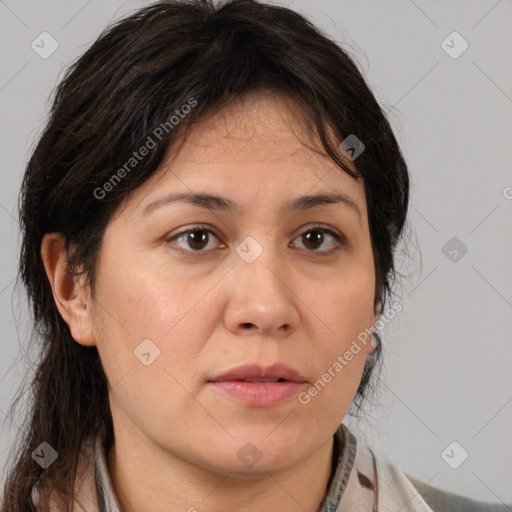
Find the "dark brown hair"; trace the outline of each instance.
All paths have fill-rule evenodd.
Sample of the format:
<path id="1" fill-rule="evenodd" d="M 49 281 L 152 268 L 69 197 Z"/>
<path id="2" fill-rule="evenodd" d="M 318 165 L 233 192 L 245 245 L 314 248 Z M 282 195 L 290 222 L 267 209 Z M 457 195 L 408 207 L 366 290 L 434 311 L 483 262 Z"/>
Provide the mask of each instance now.
<path id="1" fill-rule="evenodd" d="M 96 347 L 85 347 L 76 342 L 56 307 L 40 253 L 42 239 L 45 233 L 58 232 L 64 234 L 71 273 L 86 275 L 94 298 L 95 268 L 105 229 L 117 207 L 126 196 L 155 174 L 178 133 L 239 97 L 262 89 L 284 93 L 297 102 L 306 124 L 341 171 L 364 182 L 376 278 L 375 303 L 384 307 L 396 276 L 392 254 L 405 226 L 409 195 L 409 177 L 405 162 L 388 121 L 356 65 L 342 48 L 298 13 L 288 9 L 251 0 L 234 0 L 215 5 L 212 0 L 184 0 L 154 3 L 111 25 L 68 70 L 55 92 L 49 120 L 28 163 L 21 188 L 19 207 L 22 241 L 18 276 L 27 290 L 35 328 L 31 339 L 37 342 L 39 355 L 30 389 L 26 426 L 18 441 L 4 487 L 2 512 L 35 511 L 31 496 L 32 487 L 56 490 L 67 510 L 72 510 L 74 482 L 81 443 L 104 428 L 107 445 L 114 439 L 106 379 Z M 169 126 L 171 116 L 192 100 L 196 102 L 174 129 L 163 130 L 155 147 L 129 172 L 118 171 L 160 126 Z M 337 145 L 352 133 L 365 144 L 365 150 L 354 162 L 356 172 L 347 166 Z M 380 361 L 382 345 L 377 333 L 377 349 L 368 358 L 354 404 L 359 408 L 376 365 Z M 45 440 L 58 452 L 58 459 L 44 471 L 31 457 L 32 452 Z M 109 181 L 108 194 L 97 192 Z M 113 175 L 123 178 L 113 182 Z M 18 394 L 10 413 L 20 398 Z"/>

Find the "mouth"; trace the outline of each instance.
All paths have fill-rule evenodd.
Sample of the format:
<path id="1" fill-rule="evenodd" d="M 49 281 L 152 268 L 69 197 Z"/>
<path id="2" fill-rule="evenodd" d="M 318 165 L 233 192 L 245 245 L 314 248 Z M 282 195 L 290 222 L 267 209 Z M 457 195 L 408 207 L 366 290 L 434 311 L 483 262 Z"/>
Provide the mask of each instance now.
<path id="1" fill-rule="evenodd" d="M 284 364 L 278 363 L 273 365 L 265 367 L 256 364 L 240 366 L 220 375 L 208 380 L 208 384 L 225 395 L 237 401 L 253 407 L 271 407 L 281 404 L 300 392 L 307 383 L 306 379 L 296 370 Z"/>
<path id="2" fill-rule="evenodd" d="M 253 378 L 246 378 L 248 379 L 238 380 L 236 381 L 245 382 L 286 382 L 286 379 L 281 378 L 275 379 L 254 378 Z"/>
<path id="3" fill-rule="evenodd" d="M 254 382 L 290 382 L 303 383 L 307 382 L 305 378 L 300 372 L 289 366 L 281 363 L 276 363 L 269 366 L 263 366 L 256 364 L 249 364 L 236 367 L 228 371 L 209 380 L 209 382 L 233 381 Z"/>

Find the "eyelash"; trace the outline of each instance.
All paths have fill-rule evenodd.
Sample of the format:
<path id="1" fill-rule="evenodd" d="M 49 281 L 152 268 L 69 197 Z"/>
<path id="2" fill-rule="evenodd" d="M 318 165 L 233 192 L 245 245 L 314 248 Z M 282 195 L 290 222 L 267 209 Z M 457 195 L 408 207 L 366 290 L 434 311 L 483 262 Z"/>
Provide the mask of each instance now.
<path id="1" fill-rule="evenodd" d="M 320 256 L 329 256 L 334 253 L 340 251 L 346 244 L 346 240 L 344 236 L 320 224 L 316 224 L 307 227 L 307 229 L 300 233 L 297 238 L 306 233 L 312 231 L 318 231 L 329 234 L 336 240 L 336 246 L 332 249 L 327 251 L 311 250 L 306 250 L 306 252 L 319 255 Z M 196 225 L 185 230 L 173 235 L 165 240 L 167 242 L 172 244 L 175 240 L 184 235 L 198 231 L 206 231 L 214 235 L 218 239 L 219 237 L 206 225 Z M 212 250 L 202 250 L 196 251 L 183 249 L 176 246 L 173 250 L 192 257 L 198 257 L 202 255 L 202 253 L 207 253 Z"/>

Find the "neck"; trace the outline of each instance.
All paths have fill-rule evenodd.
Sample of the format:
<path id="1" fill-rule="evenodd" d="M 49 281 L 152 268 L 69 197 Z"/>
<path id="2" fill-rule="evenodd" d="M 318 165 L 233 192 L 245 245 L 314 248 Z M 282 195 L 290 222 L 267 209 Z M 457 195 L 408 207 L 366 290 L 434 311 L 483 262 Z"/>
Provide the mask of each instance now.
<path id="1" fill-rule="evenodd" d="M 202 467 L 198 467 L 167 453 L 163 456 L 157 453 L 155 446 L 146 454 L 130 449 L 130 445 L 123 446 L 123 438 L 118 437 L 115 443 L 110 449 L 107 459 L 113 486 L 122 512 L 198 512 L 221 512 L 238 509 L 250 512 L 265 510 L 271 512 L 300 512 L 318 510 L 325 496 L 330 479 L 332 467 L 333 439 L 330 440 L 305 461 L 285 471 L 278 473 L 268 472 L 255 479 L 244 479 L 233 474 L 223 475 Z"/>

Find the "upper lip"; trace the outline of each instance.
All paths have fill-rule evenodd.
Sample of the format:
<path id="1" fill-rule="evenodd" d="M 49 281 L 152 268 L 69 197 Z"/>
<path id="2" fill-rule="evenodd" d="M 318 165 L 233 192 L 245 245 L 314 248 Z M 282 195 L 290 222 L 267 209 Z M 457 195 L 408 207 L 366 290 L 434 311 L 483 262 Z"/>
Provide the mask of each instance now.
<path id="1" fill-rule="evenodd" d="M 306 379 L 296 370 L 282 363 L 278 363 L 268 366 L 263 366 L 256 364 L 248 364 L 239 366 L 209 380 L 210 382 L 229 381 L 242 381 L 248 379 L 282 379 L 286 381 L 297 382 L 301 383 L 306 382 Z"/>

